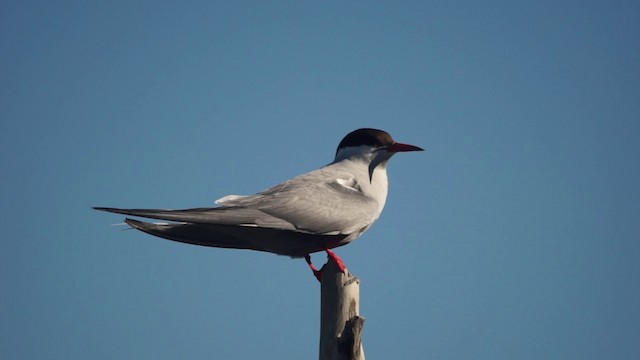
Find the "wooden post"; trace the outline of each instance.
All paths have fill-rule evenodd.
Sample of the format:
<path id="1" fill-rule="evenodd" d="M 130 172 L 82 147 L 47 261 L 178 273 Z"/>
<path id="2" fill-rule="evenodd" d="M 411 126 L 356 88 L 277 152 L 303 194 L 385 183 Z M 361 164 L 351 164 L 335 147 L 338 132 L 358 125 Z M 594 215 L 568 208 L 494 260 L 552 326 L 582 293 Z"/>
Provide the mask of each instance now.
<path id="1" fill-rule="evenodd" d="M 365 318 L 359 316 L 359 279 L 347 271 L 344 275 L 338 268 L 334 261 L 330 259 L 323 267 L 321 281 L 321 318 L 320 341 L 320 360 L 365 360 L 361 337 Z"/>

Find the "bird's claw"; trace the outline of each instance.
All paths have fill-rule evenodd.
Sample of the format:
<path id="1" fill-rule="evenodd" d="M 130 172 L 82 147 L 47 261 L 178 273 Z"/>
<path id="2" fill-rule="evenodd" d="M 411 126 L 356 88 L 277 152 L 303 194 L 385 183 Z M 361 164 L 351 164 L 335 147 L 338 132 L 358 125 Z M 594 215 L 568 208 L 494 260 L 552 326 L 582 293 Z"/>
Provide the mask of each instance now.
<path id="1" fill-rule="evenodd" d="M 329 259 L 333 260 L 338 267 L 338 268 L 343 274 L 346 273 L 346 267 L 343 261 L 332 251 L 328 249 L 324 249 Z M 324 266 L 319 270 L 315 268 L 311 261 L 310 255 L 305 255 L 305 260 L 312 271 L 317 280 L 321 283 L 322 274 Z"/>

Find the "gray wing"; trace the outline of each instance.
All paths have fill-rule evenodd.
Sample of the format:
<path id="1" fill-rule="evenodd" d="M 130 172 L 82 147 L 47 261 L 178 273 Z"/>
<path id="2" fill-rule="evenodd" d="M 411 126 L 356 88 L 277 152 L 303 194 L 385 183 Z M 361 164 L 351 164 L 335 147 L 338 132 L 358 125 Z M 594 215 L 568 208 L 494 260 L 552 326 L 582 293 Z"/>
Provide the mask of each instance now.
<path id="1" fill-rule="evenodd" d="M 124 209 L 101 207 L 95 209 L 119 214 L 172 221 L 170 224 L 142 222 L 130 219 L 124 220 L 132 227 L 153 235 L 181 242 L 206 246 L 256 250 L 297 257 L 313 252 L 344 245 L 358 236 L 375 221 L 378 213 L 378 203 L 361 192 L 355 177 L 347 173 L 341 173 L 322 169 L 303 175 L 252 196 L 228 196 L 219 201 L 219 207 L 178 210 L 146 209 Z"/>
<path id="2" fill-rule="evenodd" d="M 255 209 L 224 206 L 226 207 L 206 208 L 199 208 L 179 210 L 149 209 L 124 209 L 104 207 L 93 207 L 97 210 L 104 211 L 126 215 L 188 223 L 211 224 L 234 226 L 242 226 L 272 228 L 287 230 L 295 230 L 294 226 L 286 221 Z"/>
<path id="3" fill-rule="evenodd" d="M 188 223 L 257 227 L 301 231 L 318 234 L 337 235 L 358 232 L 367 227 L 375 220 L 377 204 L 374 200 L 369 199 L 356 189 L 347 185 L 356 185 L 355 180 L 329 181 L 317 183 L 295 178 L 255 195 L 240 197 L 235 196 L 218 202 L 223 205 L 219 207 L 177 210 L 153 209 L 126 209 L 103 207 L 97 207 L 93 209 L 126 215 Z"/>
<path id="4" fill-rule="evenodd" d="M 217 202 L 224 206 L 232 206 L 256 210 L 274 217 L 294 226 L 296 229 L 318 234 L 350 234 L 361 231 L 371 225 L 377 218 L 379 204 L 373 199 L 363 194 L 354 176 L 345 172 L 339 172 L 329 167 L 325 167 L 289 180 L 257 194 L 249 196 L 228 196 Z"/>
<path id="5" fill-rule="evenodd" d="M 357 182 L 353 175 L 329 170 L 325 167 L 289 180 L 257 194 L 249 196 L 228 196 L 218 201 L 222 206 L 218 207 L 177 210 L 147 209 L 124 209 L 100 207 L 94 209 L 115 213 L 177 222 L 257 227 L 303 231 L 316 234 L 336 235 L 341 234 L 351 234 L 363 231 L 375 221 L 378 213 L 378 203 L 361 192 Z"/>

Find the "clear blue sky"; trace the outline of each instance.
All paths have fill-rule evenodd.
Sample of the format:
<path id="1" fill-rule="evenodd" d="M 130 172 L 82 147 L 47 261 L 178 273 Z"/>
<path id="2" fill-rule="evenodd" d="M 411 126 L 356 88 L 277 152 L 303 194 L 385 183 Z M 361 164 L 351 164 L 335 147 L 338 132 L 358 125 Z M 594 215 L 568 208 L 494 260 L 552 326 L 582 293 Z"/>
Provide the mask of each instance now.
<path id="1" fill-rule="evenodd" d="M 0 5 L 0 149 L 1 182 L 0 301 L 0 359 L 316 359 L 319 324 L 319 287 L 303 261 L 268 254 L 188 246 L 109 226 L 123 217 L 89 210 L 91 206 L 184 208 L 206 206 L 223 195 L 252 193 L 331 161 L 337 144 L 346 133 L 362 126 L 388 130 L 397 140 L 425 147 L 426 152 L 397 155 L 389 164 L 390 195 L 380 220 L 356 242 L 336 251 L 360 279 L 365 351 L 368 359 L 640 359 L 640 191 L 640 4 L 636 1 L 435 2 L 315 1 L 234 2 L 188 1 L 162 4 L 156 1 L 3 1 Z"/>

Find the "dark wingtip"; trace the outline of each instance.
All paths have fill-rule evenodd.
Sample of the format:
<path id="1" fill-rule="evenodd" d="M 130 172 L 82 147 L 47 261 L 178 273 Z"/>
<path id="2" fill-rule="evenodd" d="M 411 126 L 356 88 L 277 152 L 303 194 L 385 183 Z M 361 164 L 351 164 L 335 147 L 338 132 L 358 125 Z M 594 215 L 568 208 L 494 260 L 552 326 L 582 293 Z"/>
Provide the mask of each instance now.
<path id="1" fill-rule="evenodd" d="M 109 212 L 114 213 L 118 213 L 118 210 L 120 210 L 116 208 L 104 207 L 92 207 L 92 209 L 99 211 Z"/>
<path id="2" fill-rule="evenodd" d="M 141 229 L 140 228 L 143 223 L 143 222 L 136 220 L 128 218 L 125 218 L 124 222 L 130 226 L 137 229 Z"/>

